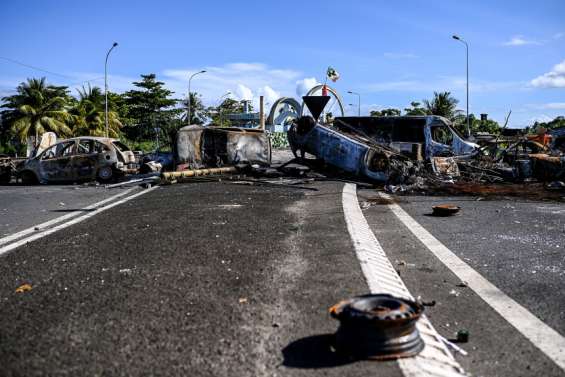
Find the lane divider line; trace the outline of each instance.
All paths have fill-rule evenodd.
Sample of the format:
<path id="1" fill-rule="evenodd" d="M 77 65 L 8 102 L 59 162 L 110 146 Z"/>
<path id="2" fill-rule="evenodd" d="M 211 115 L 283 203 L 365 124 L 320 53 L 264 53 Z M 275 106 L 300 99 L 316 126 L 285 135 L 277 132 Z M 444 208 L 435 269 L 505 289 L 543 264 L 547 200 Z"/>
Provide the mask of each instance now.
<path id="1" fill-rule="evenodd" d="M 36 233 L 30 236 L 17 241 L 0 248 L 0 256 L 20 246 L 51 234 L 75 224 L 79 223 L 85 220 L 109 209 L 152 191 L 160 186 L 154 186 L 152 187 L 136 193 L 118 201 L 112 203 L 106 206 L 97 209 L 84 215 L 74 218 L 67 222 L 58 225 L 41 232 Z"/>
<path id="2" fill-rule="evenodd" d="M 117 198 L 125 195 L 135 189 L 131 188 L 98 202 L 71 213 L 70 213 L 42 223 L 23 230 L 13 234 L 7 236 L 0 239 L 0 246 L 8 243 L 23 237 L 29 234 L 34 233 L 38 231 L 59 223 L 69 219 L 81 214 L 81 211 L 94 209 L 101 206 L 106 203 L 111 201 Z"/>
<path id="3" fill-rule="evenodd" d="M 342 201 L 343 210 L 348 230 L 354 246 L 355 251 L 371 293 L 386 293 L 412 300 L 415 300 L 394 268 L 366 220 L 359 205 L 355 184 L 348 183 L 343 186 Z M 424 342 L 425 346 L 421 353 L 414 357 L 398 359 L 398 364 L 405 377 L 457 377 L 466 376 L 464 370 L 454 358 L 426 316 L 424 314 L 417 323 L 417 327 Z"/>
<path id="4" fill-rule="evenodd" d="M 462 281 L 466 282 L 475 293 L 498 313 L 559 367 L 565 372 L 565 337 L 546 324 L 521 305 L 505 294 L 445 246 L 414 219 L 395 202 L 387 206 L 405 226 L 447 267 Z M 392 201 L 391 197 L 387 194 L 379 193 L 382 198 Z"/>

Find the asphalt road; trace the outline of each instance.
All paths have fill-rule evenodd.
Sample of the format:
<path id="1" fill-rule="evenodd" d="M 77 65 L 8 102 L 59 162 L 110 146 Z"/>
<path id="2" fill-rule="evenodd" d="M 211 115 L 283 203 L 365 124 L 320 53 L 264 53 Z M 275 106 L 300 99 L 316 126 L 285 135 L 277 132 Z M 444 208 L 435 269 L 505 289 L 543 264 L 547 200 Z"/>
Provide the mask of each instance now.
<path id="1" fill-rule="evenodd" d="M 342 206 L 342 183 L 320 182 L 312 185 L 317 191 L 286 187 L 251 186 L 217 182 L 173 185 L 160 188 L 0 256 L 0 376 L 67 375 L 133 376 L 182 375 L 200 376 L 313 375 L 358 376 L 362 375 L 401 376 L 396 362 L 371 362 L 346 360 L 330 351 L 331 336 L 338 324 L 328 316 L 328 308 L 341 299 L 369 292 L 345 224 Z M 561 291 L 565 281 L 563 263 L 565 204 L 509 200 L 477 201 L 473 198 L 399 197 L 401 206 L 443 243 L 504 292 L 563 335 L 565 302 Z M 359 197 L 366 217 L 378 239 L 413 295 L 437 303 L 426 310 L 431 321 L 442 335 L 451 339 L 459 328 L 469 330 L 470 342 L 460 344 L 470 355 L 456 357 L 466 371 L 476 376 L 558 376 L 564 373 L 538 349 L 458 279 L 414 237 L 383 203 L 364 204 L 377 194 L 374 190 L 359 190 Z M 440 219 L 428 216 L 432 204 L 449 201 L 462 205 L 462 215 Z M 52 202 L 72 203 L 73 187 L 69 187 L 52 195 Z M 0 206 L 18 206 L 18 194 L 8 203 L 0 196 Z M 33 288 L 21 294 L 14 291 L 25 282 Z"/>
<path id="2" fill-rule="evenodd" d="M 117 194 L 125 189 L 122 188 L 106 189 L 102 186 L 80 185 L 40 185 L 32 186 L 14 185 L 0 186 L 0 238 L 17 232 L 68 213 L 81 211 L 88 206 Z"/>

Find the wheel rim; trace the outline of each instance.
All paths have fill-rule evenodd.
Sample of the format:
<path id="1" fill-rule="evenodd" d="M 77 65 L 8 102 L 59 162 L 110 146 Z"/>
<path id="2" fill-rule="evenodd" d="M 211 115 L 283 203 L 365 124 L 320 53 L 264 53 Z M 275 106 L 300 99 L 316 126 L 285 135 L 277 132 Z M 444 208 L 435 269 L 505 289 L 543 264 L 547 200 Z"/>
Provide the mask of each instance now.
<path id="1" fill-rule="evenodd" d="M 109 167 L 105 167 L 100 169 L 98 174 L 101 179 L 106 180 L 111 178 L 112 174 L 112 169 Z"/>

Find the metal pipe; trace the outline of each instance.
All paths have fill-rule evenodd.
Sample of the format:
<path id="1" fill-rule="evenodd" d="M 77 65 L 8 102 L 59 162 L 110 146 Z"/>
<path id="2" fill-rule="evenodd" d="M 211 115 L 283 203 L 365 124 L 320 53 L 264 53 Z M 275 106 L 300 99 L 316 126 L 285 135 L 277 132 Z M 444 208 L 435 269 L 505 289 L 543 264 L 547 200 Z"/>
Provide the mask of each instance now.
<path id="1" fill-rule="evenodd" d="M 111 48 L 108 50 L 105 61 L 105 77 L 104 75 L 105 81 L 105 137 L 109 137 L 108 116 L 108 93 L 107 72 L 107 66 L 108 60 L 110 53 L 118 44 L 117 42 L 114 42 Z"/>
<path id="2" fill-rule="evenodd" d="M 215 174 L 234 173 L 238 171 L 236 167 L 231 166 L 227 167 L 217 168 L 199 169 L 187 170 L 171 172 L 166 172 L 162 173 L 162 178 L 166 180 L 171 180 L 175 178 L 187 178 L 191 177 L 211 175 Z"/>
<path id="3" fill-rule="evenodd" d="M 191 81 L 193 77 L 199 74 L 207 72 L 205 70 L 201 70 L 201 71 L 195 73 L 191 75 L 189 79 L 188 90 L 188 108 L 187 121 L 187 125 L 190 125 L 191 123 Z"/>

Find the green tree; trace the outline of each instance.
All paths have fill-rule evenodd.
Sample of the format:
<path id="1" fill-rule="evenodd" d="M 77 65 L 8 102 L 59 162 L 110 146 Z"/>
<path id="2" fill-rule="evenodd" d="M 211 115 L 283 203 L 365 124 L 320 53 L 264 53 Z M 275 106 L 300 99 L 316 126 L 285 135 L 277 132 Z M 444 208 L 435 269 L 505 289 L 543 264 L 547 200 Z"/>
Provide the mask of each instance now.
<path id="1" fill-rule="evenodd" d="M 401 110 L 393 108 L 387 108 L 389 109 L 385 109 L 378 111 L 379 110 L 374 110 L 370 112 L 370 116 L 376 117 L 385 116 L 383 117 L 390 116 L 400 116 L 401 114 Z"/>
<path id="2" fill-rule="evenodd" d="M 565 127 L 565 117 L 563 116 L 557 116 L 556 118 L 550 121 L 546 122 L 540 122 L 536 121 L 532 126 L 527 128 L 533 133 L 537 133 L 539 129 L 543 128 L 547 130 L 555 129 L 556 128 Z"/>
<path id="3" fill-rule="evenodd" d="M 501 128 L 499 124 L 495 121 L 490 119 L 482 120 L 476 118 L 474 114 L 470 114 L 469 117 L 470 123 L 471 133 L 482 132 L 486 132 L 497 135 L 501 133 Z M 464 116 L 463 118 L 464 121 L 459 123 L 460 125 L 459 130 L 466 129 L 466 120 Z"/>
<path id="4" fill-rule="evenodd" d="M 178 101 L 170 97 L 174 93 L 165 88 L 163 82 L 157 81 L 155 73 L 146 75 L 141 75 L 142 81 L 132 83 L 138 88 L 124 93 L 125 103 L 127 106 L 127 122 L 123 130 L 129 139 L 138 141 L 152 139 L 156 136 L 156 132 L 160 129 L 166 128 L 170 124 L 174 123 L 174 119 L 178 117 L 183 110 L 174 107 Z"/>
<path id="5" fill-rule="evenodd" d="M 230 98 L 225 98 L 219 106 L 213 107 L 208 107 L 208 113 L 210 117 L 211 115 L 213 125 L 221 127 L 230 127 L 231 123 L 227 117 L 228 114 L 235 114 L 244 112 L 245 107 L 244 100 L 240 101 Z M 249 111 L 253 111 L 252 105 L 249 105 Z"/>
<path id="6" fill-rule="evenodd" d="M 442 116 L 448 119 L 453 120 L 457 113 L 456 107 L 459 101 L 452 96 L 450 92 L 434 92 L 434 96 L 432 100 L 425 100 L 423 101 L 427 114 L 431 115 L 435 115 Z"/>
<path id="7" fill-rule="evenodd" d="M 68 127 L 69 115 L 65 109 L 69 99 L 67 87 L 48 85 L 45 78 L 38 79 L 32 78 L 17 87 L 15 95 L 2 98 L 3 103 L 2 107 L 6 109 L 2 113 L 3 122 L 10 128 L 12 132 L 18 136 L 23 144 L 28 137 L 32 136 L 37 144 L 41 135 L 46 132 L 54 132 L 60 137 L 70 136 L 72 130 Z"/>
<path id="8" fill-rule="evenodd" d="M 105 127 L 105 97 L 100 88 L 96 87 L 92 88 L 89 84 L 88 88 L 83 88 L 78 90 L 79 98 L 73 104 L 69 110 L 72 119 L 70 119 L 74 136 L 105 136 L 106 132 Z M 108 137 L 118 138 L 120 135 L 120 129 L 122 126 L 117 113 L 113 108 L 109 97 L 108 126 Z"/>
<path id="9" fill-rule="evenodd" d="M 412 116 L 416 116 L 427 115 L 427 111 L 425 107 L 421 107 L 421 103 L 417 101 L 412 101 L 410 105 L 412 106 L 404 109 L 406 115 Z"/>
<path id="10" fill-rule="evenodd" d="M 191 110 L 191 118 L 190 122 L 187 121 L 188 111 L 188 102 L 186 98 L 182 102 L 182 107 L 183 111 L 182 118 L 183 124 L 187 125 L 190 124 L 196 124 L 200 125 L 204 123 L 208 115 L 208 113 L 202 102 L 201 96 L 195 92 L 190 92 Z"/>

